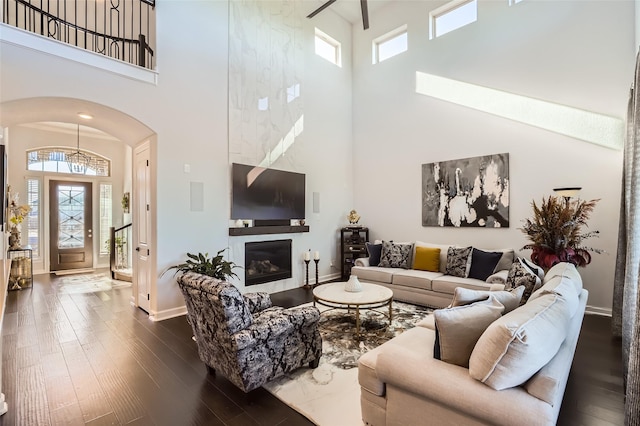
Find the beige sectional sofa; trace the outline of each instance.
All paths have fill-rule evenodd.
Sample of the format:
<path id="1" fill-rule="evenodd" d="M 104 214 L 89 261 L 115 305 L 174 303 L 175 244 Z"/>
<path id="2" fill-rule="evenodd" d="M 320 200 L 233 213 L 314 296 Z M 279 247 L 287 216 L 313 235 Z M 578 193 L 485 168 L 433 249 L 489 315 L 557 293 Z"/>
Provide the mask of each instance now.
<path id="1" fill-rule="evenodd" d="M 463 287 L 476 290 L 500 289 L 504 287 L 509 269 L 515 258 L 514 249 L 482 250 L 491 251 L 499 251 L 503 253 L 494 273 L 485 281 L 473 278 L 451 276 L 446 274 L 447 252 L 450 246 L 416 241 L 415 246 L 436 248 L 440 249 L 439 271 L 435 272 L 423 270 L 370 266 L 368 257 L 356 259 L 354 266 L 351 270 L 351 274 L 357 276 L 360 281 L 382 285 L 388 287 L 393 291 L 395 300 L 421 305 L 438 308 L 444 307 L 450 304 L 456 287 Z"/>
<path id="2" fill-rule="evenodd" d="M 528 302 L 495 320 L 482 333 L 471 353 L 468 368 L 435 359 L 433 349 L 436 336 L 432 321 L 425 321 L 360 357 L 358 370 L 361 389 L 361 407 L 364 424 L 373 426 L 394 425 L 553 425 L 557 420 L 582 322 L 588 294 L 582 287 L 581 277 L 573 265 L 562 263 L 555 266 L 545 275 L 542 288 L 533 293 Z"/>

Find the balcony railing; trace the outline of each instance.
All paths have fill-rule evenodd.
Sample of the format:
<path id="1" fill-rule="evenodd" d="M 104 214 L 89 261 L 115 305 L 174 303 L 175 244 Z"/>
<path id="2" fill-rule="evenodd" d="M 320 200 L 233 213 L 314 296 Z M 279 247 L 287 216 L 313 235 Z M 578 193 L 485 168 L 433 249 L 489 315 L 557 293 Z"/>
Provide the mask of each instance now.
<path id="1" fill-rule="evenodd" d="M 3 0 L 3 23 L 10 25 L 113 58 L 150 69 L 154 68 L 155 22 L 155 0 Z"/>

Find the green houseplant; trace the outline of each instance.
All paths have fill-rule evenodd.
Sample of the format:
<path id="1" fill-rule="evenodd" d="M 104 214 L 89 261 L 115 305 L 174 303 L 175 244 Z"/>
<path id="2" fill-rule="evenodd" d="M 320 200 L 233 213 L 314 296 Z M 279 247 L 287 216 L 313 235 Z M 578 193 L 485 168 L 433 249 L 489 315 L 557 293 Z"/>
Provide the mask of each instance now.
<path id="1" fill-rule="evenodd" d="M 587 226 L 588 219 L 599 200 L 582 201 L 578 199 L 573 199 L 551 196 L 547 199 L 543 198 L 539 207 L 533 200 L 533 218 L 525 220 L 522 230 L 531 242 L 521 249 L 532 249 L 531 260 L 542 268 L 547 269 L 560 262 L 568 262 L 578 266 L 587 266 L 591 261 L 591 252 L 602 254 L 603 250 L 583 245 L 583 241 L 589 238 L 598 236 L 598 231 L 583 232 L 582 228 Z"/>
<path id="2" fill-rule="evenodd" d="M 233 262 L 224 260 L 222 253 L 227 249 L 222 249 L 217 252 L 216 256 L 209 258 L 209 253 L 199 253 L 197 254 L 187 253 L 188 259 L 183 263 L 171 266 L 164 271 L 175 269 L 174 275 L 179 273 L 194 272 L 213 277 L 222 280 L 228 281 L 229 278 L 238 276 L 233 270 L 240 267 Z"/>

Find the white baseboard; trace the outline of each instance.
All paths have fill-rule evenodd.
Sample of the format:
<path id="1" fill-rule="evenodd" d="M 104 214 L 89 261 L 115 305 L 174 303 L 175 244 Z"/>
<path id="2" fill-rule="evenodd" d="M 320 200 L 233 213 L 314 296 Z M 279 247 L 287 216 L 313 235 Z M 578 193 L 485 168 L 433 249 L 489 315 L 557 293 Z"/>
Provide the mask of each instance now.
<path id="1" fill-rule="evenodd" d="M 166 310 L 153 313 L 150 313 L 149 318 L 152 321 L 156 322 L 176 317 L 186 315 L 187 311 L 186 306 L 181 306 L 183 307 L 174 308 Z"/>
<path id="2" fill-rule="evenodd" d="M 611 317 L 612 315 L 612 309 L 608 308 L 604 308 L 587 305 L 585 310 L 585 314 L 594 315 L 608 316 Z"/>

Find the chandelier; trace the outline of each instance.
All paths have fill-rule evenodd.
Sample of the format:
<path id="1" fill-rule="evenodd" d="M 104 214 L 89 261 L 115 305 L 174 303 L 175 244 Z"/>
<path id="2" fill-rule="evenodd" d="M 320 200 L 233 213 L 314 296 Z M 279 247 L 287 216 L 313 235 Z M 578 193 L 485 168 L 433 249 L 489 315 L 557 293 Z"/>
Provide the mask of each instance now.
<path id="1" fill-rule="evenodd" d="M 66 161 L 68 165 L 70 173 L 79 174 L 86 174 L 89 164 L 91 160 L 91 157 L 81 152 L 79 147 L 80 143 L 80 132 L 79 128 L 80 126 L 78 123 L 77 128 L 77 148 L 75 152 L 65 155 Z"/>

